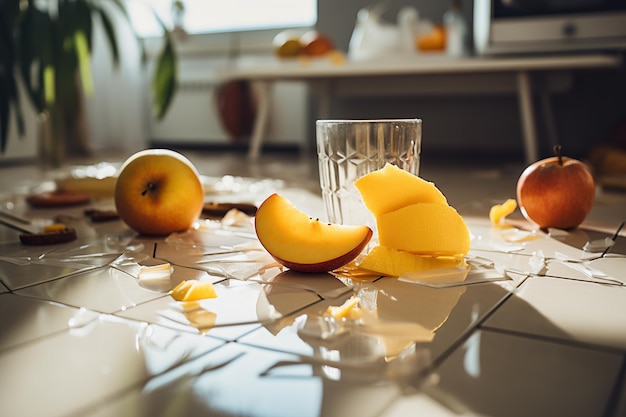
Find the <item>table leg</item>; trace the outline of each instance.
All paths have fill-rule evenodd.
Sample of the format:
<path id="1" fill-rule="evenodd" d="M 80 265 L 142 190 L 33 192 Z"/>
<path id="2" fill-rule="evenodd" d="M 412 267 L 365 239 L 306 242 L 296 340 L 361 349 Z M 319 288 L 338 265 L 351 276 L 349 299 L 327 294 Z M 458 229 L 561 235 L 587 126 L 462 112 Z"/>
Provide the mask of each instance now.
<path id="1" fill-rule="evenodd" d="M 538 160 L 538 145 L 535 118 L 532 96 L 532 87 L 528 71 L 519 71 L 517 74 L 517 86 L 519 105 L 520 117 L 524 142 L 526 163 L 530 164 Z"/>
<path id="2" fill-rule="evenodd" d="M 253 84 L 257 98 L 257 112 L 254 123 L 253 130 L 250 140 L 250 145 L 248 153 L 248 159 L 257 159 L 259 155 L 269 116 L 269 112 L 271 97 L 272 85 L 272 81 L 255 81 Z"/>

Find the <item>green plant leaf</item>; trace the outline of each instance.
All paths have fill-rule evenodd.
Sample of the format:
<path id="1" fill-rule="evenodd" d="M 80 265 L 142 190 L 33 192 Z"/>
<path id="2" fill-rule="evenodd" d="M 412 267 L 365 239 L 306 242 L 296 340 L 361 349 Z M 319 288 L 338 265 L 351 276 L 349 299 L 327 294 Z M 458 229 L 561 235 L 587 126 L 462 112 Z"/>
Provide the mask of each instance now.
<path id="1" fill-rule="evenodd" d="M 23 13 L 16 27 L 17 49 L 16 53 L 19 61 L 20 72 L 28 94 L 33 104 L 38 112 L 42 112 L 46 108 L 44 93 L 43 71 L 45 66 L 52 64 L 53 54 L 53 43 L 55 38 L 52 21 L 49 15 L 37 9 L 33 6 L 29 6 Z"/>
<path id="2" fill-rule="evenodd" d="M 76 77 L 79 76 L 85 93 L 90 94 L 93 90 L 93 83 L 91 69 L 91 42 L 93 26 L 92 15 L 89 4 L 84 0 L 75 0 L 69 1 L 65 0 L 58 3 L 58 17 L 54 20 L 55 32 L 59 35 L 54 46 L 54 67 L 56 96 L 54 106 L 61 102 L 64 108 L 70 109 L 76 106 L 80 88 Z"/>
<path id="3" fill-rule="evenodd" d="M 75 49 L 77 54 L 78 62 L 78 69 L 80 74 L 84 92 L 88 95 L 93 94 L 94 89 L 91 65 L 91 56 L 87 42 L 86 34 L 82 31 L 78 30 L 74 34 Z"/>
<path id="4" fill-rule="evenodd" d="M 20 136 L 24 130 L 24 121 L 21 113 L 17 85 L 20 77 L 37 113 L 58 111 L 56 107 L 60 102 L 67 109 L 76 104 L 79 92 L 78 75 L 86 93 L 92 90 L 92 75 L 91 60 L 93 29 L 93 17 L 98 16 L 101 20 L 103 29 L 111 50 L 114 64 L 119 65 L 120 51 L 115 35 L 115 21 L 107 14 L 109 5 L 118 8 L 134 34 L 140 48 L 142 62 L 147 63 L 146 44 L 133 27 L 126 5 L 126 0 L 55 0 L 56 8 L 53 12 L 40 0 L 0 0 L 0 151 L 5 150 L 12 108 L 14 108 Z M 156 117 L 161 120 L 169 108 L 176 90 L 177 60 L 172 40 L 165 26 L 156 13 L 157 19 L 165 33 L 165 45 L 156 58 L 156 66 L 152 81 L 152 100 Z"/>
<path id="5" fill-rule="evenodd" d="M 16 79 L 12 70 L 13 66 L 14 60 L 9 61 L 3 61 L 9 63 L 7 68 L 0 64 L 0 90 L 5 93 L 0 95 L 0 153 L 4 153 L 8 140 L 9 126 L 11 115 L 11 109 L 13 108 L 18 133 L 21 138 L 24 135 L 25 129 L 24 121 L 20 105 Z"/>
<path id="6" fill-rule="evenodd" d="M 10 113 L 9 97 L 3 94 L 0 98 L 0 152 L 4 153 L 6 146 L 8 138 L 8 128 Z M 8 78 L 5 72 L 0 72 L 0 88 L 6 91 L 7 85 L 9 83 Z"/>
<path id="7" fill-rule="evenodd" d="M 164 48 L 157 58 L 156 71 L 152 84 L 153 102 L 153 106 L 155 115 L 158 120 L 162 119 L 166 113 L 170 105 L 176 90 L 177 68 L 177 62 L 176 57 L 171 39 L 166 32 L 166 40 Z"/>
<path id="8" fill-rule="evenodd" d="M 15 49 L 13 43 L 12 34 L 18 14 L 19 8 L 16 0 L 10 0 L 0 4 L 0 91 L 5 93 L 0 95 L 0 153 L 4 153 L 7 144 L 10 118 L 11 114 L 11 103 L 15 103 L 16 118 L 18 122 L 18 129 L 22 136 L 24 129 L 23 121 L 19 105 L 19 98 L 17 92 L 14 70 L 16 63 Z"/>
<path id="9" fill-rule="evenodd" d="M 56 100 L 56 72 L 53 65 L 46 65 L 43 70 L 43 89 L 44 101 L 47 106 L 53 106 Z"/>

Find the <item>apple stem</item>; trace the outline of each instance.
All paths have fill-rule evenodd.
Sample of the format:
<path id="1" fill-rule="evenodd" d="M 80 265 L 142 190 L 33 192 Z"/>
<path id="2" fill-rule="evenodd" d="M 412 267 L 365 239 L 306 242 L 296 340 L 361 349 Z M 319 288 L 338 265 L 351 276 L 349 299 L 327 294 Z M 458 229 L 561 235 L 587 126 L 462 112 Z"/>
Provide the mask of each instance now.
<path id="1" fill-rule="evenodd" d="M 142 191 L 141 195 L 144 196 L 148 193 L 153 191 L 156 187 L 155 183 L 149 182 L 146 184 L 146 188 Z"/>
<path id="2" fill-rule="evenodd" d="M 553 151 L 555 155 L 558 159 L 558 163 L 561 167 L 563 164 L 563 158 L 561 153 L 561 149 L 562 149 L 561 145 L 556 145 L 553 147 Z"/>

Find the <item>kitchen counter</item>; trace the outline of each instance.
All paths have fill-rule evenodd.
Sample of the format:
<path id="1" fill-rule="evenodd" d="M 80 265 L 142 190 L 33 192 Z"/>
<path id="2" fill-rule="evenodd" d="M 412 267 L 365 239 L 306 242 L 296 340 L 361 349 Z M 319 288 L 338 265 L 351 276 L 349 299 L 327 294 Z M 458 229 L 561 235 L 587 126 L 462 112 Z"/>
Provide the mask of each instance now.
<path id="1" fill-rule="evenodd" d="M 7 416 L 295 416 L 586 416 L 626 416 L 626 234 L 623 230 L 603 257 L 602 252 L 626 214 L 623 194 L 601 196 L 585 226 L 573 232 L 533 230 L 519 215 L 512 215 L 504 227 L 492 227 L 486 214 L 494 199 L 466 199 L 456 205 L 471 230 L 470 273 L 464 281 L 440 274 L 408 276 L 400 279 L 350 273 L 302 274 L 278 268 L 257 243 L 250 220 L 229 224 L 212 220 L 201 221 L 196 229 L 162 238 L 139 237 L 118 220 L 94 224 L 84 213 L 86 207 L 112 208 L 111 198 L 97 198 L 86 206 L 52 210 L 32 209 L 22 199 L 32 188 L 2 189 L 2 209 L 30 219 L 60 217 L 78 230 L 77 241 L 52 246 L 22 246 L 17 232 L 0 225 L 0 415 Z M 319 194 L 277 179 L 206 175 L 207 200 L 260 202 L 273 191 L 281 193 L 310 215 L 324 216 Z M 218 295 L 192 306 L 177 304 L 168 291 L 179 282 L 194 279 L 212 283 Z M 328 315 L 327 308 L 341 305 L 353 295 L 361 298 L 361 317 L 339 320 Z M 142 266 L 170 263 L 167 276 L 142 274 Z M 3 177 L 23 168 L 3 168 Z M 589 242 L 597 246 L 588 251 L 581 249 Z"/>

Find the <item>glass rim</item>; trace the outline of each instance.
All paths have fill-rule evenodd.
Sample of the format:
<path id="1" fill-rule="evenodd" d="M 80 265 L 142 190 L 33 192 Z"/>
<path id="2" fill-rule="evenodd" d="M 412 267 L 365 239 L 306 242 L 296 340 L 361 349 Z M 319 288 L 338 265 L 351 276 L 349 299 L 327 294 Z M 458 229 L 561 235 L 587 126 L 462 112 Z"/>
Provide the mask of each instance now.
<path id="1" fill-rule="evenodd" d="M 316 120 L 316 125 L 331 124 L 356 124 L 361 123 L 366 124 L 383 123 L 402 123 L 421 124 L 423 119 L 417 118 L 397 118 L 399 119 L 390 118 L 388 119 L 320 119 Z"/>

